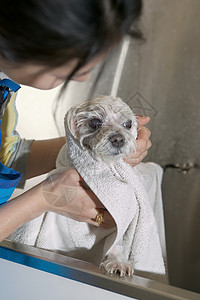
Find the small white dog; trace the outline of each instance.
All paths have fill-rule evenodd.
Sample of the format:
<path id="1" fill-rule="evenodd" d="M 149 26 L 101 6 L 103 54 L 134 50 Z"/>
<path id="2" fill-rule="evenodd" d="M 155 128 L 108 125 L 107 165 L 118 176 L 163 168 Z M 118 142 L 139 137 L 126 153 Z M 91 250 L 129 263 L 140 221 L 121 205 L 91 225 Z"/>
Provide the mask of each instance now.
<path id="1" fill-rule="evenodd" d="M 115 98 L 111 96 L 100 96 L 100 97 L 89 100 L 74 106 L 68 111 L 65 117 L 65 127 L 75 139 L 79 147 L 86 151 L 88 151 L 95 160 L 102 160 L 108 164 L 111 162 L 118 160 L 127 156 L 136 150 L 137 124 L 138 124 L 136 116 L 126 103 L 119 98 Z M 131 276 L 133 273 L 133 261 L 128 261 L 122 257 L 118 257 L 119 249 L 123 246 L 118 243 L 99 266 L 107 273 L 119 273 L 120 276 Z M 67 144 L 63 146 L 57 160 L 57 168 L 68 168 L 73 167 L 67 153 Z"/>
<path id="2" fill-rule="evenodd" d="M 73 106 L 67 113 L 65 119 L 65 127 L 69 129 L 70 134 L 74 137 L 79 147 L 89 152 L 92 157 L 96 160 L 102 160 L 109 164 L 111 162 L 127 156 L 136 150 L 137 124 L 137 120 L 135 115 L 131 109 L 120 98 L 116 98 L 109 96 L 100 96 L 100 97 L 84 102 L 79 105 Z M 107 255 L 105 260 L 101 263 L 101 267 L 108 273 L 119 273 L 120 276 L 129 275 L 129 276 L 133 274 L 133 262 L 126 261 L 121 257 L 116 258 L 115 250 L 119 245 Z M 67 152 L 67 144 L 62 148 L 62 152 L 57 159 L 57 168 L 69 166 L 69 159 L 66 154 Z"/>
<path id="3" fill-rule="evenodd" d="M 98 227 L 75 221 L 58 215 L 48 220 L 51 227 L 55 224 L 57 234 L 63 233 L 66 227 L 67 238 L 66 241 L 61 236 L 60 240 L 64 240 L 65 246 L 61 248 L 68 253 L 73 249 L 69 247 L 70 239 L 77 248 L 90 250 L 95 248 L 92 254 L 96 256 L 96 252 L 105 253 L 104 257 L 100 257 L 101 261 L 100 266 L 106 273 L 116 273 L 122 276 L 132 276 L 135 262 L 140 269 L 144 268 L 146 271 L 164 269 L 160 247 L 157 236 L 155 223 L 149 207 L 149 201 L 138 178 L 137 168 L 133 168 L 122 160 L 136 150 L 137 125 L 138 125 L 137 119 L 131 108 L 119 98 L 115 98 L 111 96 L 101 96 L 99 97 L 74 106 L 68 111 L 65 117 L 65 126 L 67 138 L 67 142 L 61 150 L 58 156 L 56 166 L 58 170 L 75 167 L 88 185 L 99 198 L 109 211 L 113 211 L 115 215 L 115 220 L 117 227 L 111 231 Z M 109 238 L 112 240 L 111 247 L 107 247 L 107 251 L 104 252 L 99 245 L 105 240 L 103 248 L 105 250 Z M 154 238 L 158 252 L 150 245 L 149 239 L 154 242 Z M 149 256 L 149 248 L 155 254 Z M 121 235 L 118 240 L 112 237 Z M 148 257 L 151 257 L 150 262 L 148 262 Z M 49 248 L 54 247 L 53 243 Z M 98 181 L 94 181 L 96 176 Z"/>

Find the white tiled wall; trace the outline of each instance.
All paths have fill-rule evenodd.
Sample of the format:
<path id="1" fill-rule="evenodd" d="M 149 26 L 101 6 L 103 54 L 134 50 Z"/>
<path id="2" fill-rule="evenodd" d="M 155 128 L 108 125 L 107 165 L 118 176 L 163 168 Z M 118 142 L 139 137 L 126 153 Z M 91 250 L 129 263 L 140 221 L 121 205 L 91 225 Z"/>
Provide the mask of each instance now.
<path id="1" fill-rule="evenodd" d="M 32 88 L 26 86 L 22 86 L 22 87 L 18 93 L 16 104 L 17 104 L 17 109 L 19 114 L 18 118 L 18 122 L 17 129 L 21 136 L 27 138 L 42 139 L 56 137 L 58 136 L 58 134 L 52 114 L 52 107 L 53 103 L 56 99 L 60 89 L 59 87 L 51 90 L 45 91 Z"/>

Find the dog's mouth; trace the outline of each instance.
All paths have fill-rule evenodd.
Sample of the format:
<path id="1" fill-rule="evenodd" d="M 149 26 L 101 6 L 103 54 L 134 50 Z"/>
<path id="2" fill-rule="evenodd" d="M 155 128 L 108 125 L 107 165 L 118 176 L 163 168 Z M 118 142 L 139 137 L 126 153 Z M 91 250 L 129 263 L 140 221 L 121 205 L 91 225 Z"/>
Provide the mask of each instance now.
<path id="1" fill-rule="evenodd" d="M 117 150 L 117 151 L 113 153 L 113 156 L 115 156 L 123 154 L 123 151 L 120 149 Z"/>

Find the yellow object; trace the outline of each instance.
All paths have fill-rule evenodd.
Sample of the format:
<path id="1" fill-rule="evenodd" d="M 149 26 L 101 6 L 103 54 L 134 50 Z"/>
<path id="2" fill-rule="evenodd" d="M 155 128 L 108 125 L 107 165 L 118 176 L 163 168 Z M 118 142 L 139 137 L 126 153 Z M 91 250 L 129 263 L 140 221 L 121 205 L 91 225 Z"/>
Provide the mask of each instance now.
<path id="1" fill-rule="evenodd" d="M 17 111 L 15 105 L 16 93 L 13 93 L 4 113 L 2 120 L 1 127 L 1 144 L 0 157 L 0 161 L 5 165 L 7 164 L 10 159 L 16 148 L 16 146 L 19 140 L 19 136 L 15 130 L 17 122 L 17 115 L 18 117 Z"/>
<path id="2" fill-rule="evenodd" d="M 100 212 L 96 215 L 95 221 L 100 225 L 104 222 L 104 216 L 103 212 L 104 211 Z"/>

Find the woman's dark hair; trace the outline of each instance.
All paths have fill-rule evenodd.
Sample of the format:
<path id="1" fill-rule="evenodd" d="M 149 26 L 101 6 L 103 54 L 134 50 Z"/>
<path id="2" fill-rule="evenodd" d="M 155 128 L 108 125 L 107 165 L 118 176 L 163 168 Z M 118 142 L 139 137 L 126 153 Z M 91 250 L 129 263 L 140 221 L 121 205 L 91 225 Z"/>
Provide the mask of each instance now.
<path id="1" fill-rule="evenodd" d="M 48 67 L 56 67 L 65 64 L 70 60 L 74 58 L 78 58 L 82 66 L 97 55 L 109 49 L 121 39 L 125 34 L 130 34 L 136 38 L 140 38 L 141 34 L 135 25 L 141 13 L 142 5 L 142 0 L 5 0 L 0 0 L 0 56 L 12 63 L 29 63 L 42 64 Z"/>

